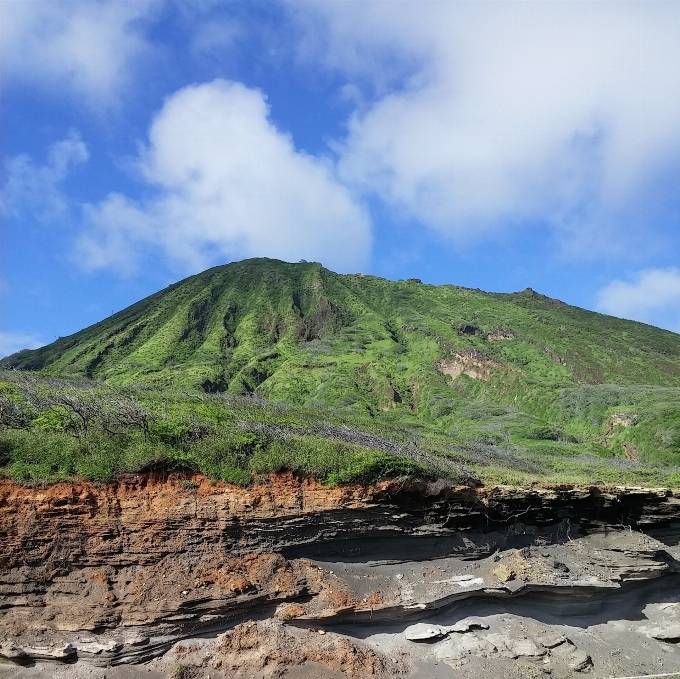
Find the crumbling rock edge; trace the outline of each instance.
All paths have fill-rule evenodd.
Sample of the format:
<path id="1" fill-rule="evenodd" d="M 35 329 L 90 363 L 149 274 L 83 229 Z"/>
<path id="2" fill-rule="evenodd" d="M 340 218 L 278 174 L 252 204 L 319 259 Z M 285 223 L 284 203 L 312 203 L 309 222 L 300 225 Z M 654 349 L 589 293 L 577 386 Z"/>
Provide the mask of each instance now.
<path id="1" fill-rule="evenodd" d="M 615 624 L 624 615 L 635 621 L 634 640 L 668 647 L 663 658 L 680 671 L 675 632 L 680 628 L 680 563 L 680 497 L 669 489 L 558 485 L 552 486 L 473 488 L 439 482 L 395 481 L 327 488 L 316 481 L 282 473 L 249 488 L 211 482 L 199 476 L 147 474 L 101 485 L 81 481 L 31 489 L 0 480 L 0 658 L 19 665 L 38 661 L 87 663 L 90 667 L 149 662 L 167 663 L 179 647 L 198 649 L 184 653 L 196 666 L 214 672 L 286 672 L 297 664 L 312 663 L 344 676 L 404 676 L 421 671 L 419 663 L 481 671 L 474 663 L 545 662 L 555 677 L 562 673 L 603 670 L 607 666 L 571 633 L 560 631 L 561 623 L 587 629 Z M 424 652 L 404 630 L 419 621 L 440 632 Z M 472 605 L 488 616 L 463 633 L 440 630 L 459 628 Z M 547 630 L 518 636 L 503 615 L 520 616 L 524 627 L 543 625 Z M 539 640 L 564 636 L 559 653 Z M 214 642 L 184 642 L 200 637 Z"/>

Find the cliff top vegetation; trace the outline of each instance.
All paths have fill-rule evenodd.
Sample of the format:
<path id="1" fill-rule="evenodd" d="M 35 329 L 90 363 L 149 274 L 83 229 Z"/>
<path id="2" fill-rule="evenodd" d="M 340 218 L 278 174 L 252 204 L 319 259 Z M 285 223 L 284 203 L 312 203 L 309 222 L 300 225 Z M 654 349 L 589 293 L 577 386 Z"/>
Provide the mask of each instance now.
<path id="1" fill-rule="evenodd" d="M 5 474 L 22 481 L 63 479 L 77 475 L 102 480 L 155 466 L 201 470 L 213 478 L 247 483 L 254 475 L 288 469 L 333 483 L 406 474 L 511 483 L 545 480 L 678 485 L 680 469 L 680 335 L 576 308 L 529 290 L 511 294 L 494 294 L 447 285 L 434 287 L 415 280 L 389 281 L 371 276 L 334 274 L 315 263 L 290 264 L 261 258 L 215 268 L 180 282 L 89 328 L 37 350 L 21 352 L 1 361 L 6 369 L 0 378 L 0 466 Z"/>

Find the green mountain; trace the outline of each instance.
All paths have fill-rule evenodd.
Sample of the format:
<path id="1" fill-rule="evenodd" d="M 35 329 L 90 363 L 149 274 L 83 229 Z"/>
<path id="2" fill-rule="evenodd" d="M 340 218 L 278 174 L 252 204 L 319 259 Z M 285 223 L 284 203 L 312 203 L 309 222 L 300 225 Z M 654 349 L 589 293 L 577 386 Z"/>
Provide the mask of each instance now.
<path id="1" fill-rule="evenodd" d="M 116 385 L 148 384 L 157 389 L 180 389 L 239 394 L 253 392 L 268 399 L 296 405 L 321 406 L 352 416 L 372 417 L 435 431 L 446 440 L 462 445 L 508 447 L 530 456 L 614 458 L 632 467 L 641 464 L 680 465 L 680 334 L 576 308 L 529 290 L 498 295 L 451 285 L 432 286 L 416 280 L 391 281 L 363 274 L 339 275 L 315 263 L 290 264 L 268 259 L 253 259 L 214 268 L 183 280 L 86 329 L 37 350 L 20 352 L 1 361 L 3 366 L 69 377 L 86 377 Z"/>

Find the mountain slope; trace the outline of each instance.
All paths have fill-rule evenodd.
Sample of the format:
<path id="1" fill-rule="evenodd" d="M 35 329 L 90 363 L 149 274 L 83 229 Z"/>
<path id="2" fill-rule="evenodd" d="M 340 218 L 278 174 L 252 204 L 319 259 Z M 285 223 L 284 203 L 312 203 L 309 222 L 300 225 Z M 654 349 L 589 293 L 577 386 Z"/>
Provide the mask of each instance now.
<path id="1" fill-rule="evenodd" d="M 334 274 L 315 263 L 290 264 L 268 259 L 254 259 L 214 268 L 180 282 L 89 328 L 37 350 L 21 352 L 2 361 L 6 367 L 93 378 L 114 384 L 149 383 L 161 388 L 177 387 L 236 393 L 254 392 L 271 399 L 301 404 L 315 404 L 407 422 L 432 424 L 452 439 L 495 444 L 522 441 L 525 448 L 567 445 L 576 441 L 590 441 L 590 453 L 651 460 L 680 461 L 680 334 L 575 308 L 528 290 L 511 294 L 493 294 L 448 285 L 434 286 L 414 281 L 390 281 L 371 276 Z"/>
<path id="2" fill-rule="evenodd" d="M 180 282 L 86 329 L 37 350 L 19 352 L 2 363 L 19 369 L 78 374 L 114 382 L 137 381 L 180 384 L 233 391 L 278 392 L 281 371 L 298 368 L 296 358 L 314 370 L 319 363 L 332 365 L 382 363 L 386 369 L 397 358 L 418 348 L 419 357 L 408 356 L 422 367 L 458 352 L 476 350 L 532 378 L 595 384 L 607 382 L 680 386 L 680 336 L 660 329 L 575 308 L 527 290 L 516 294 L 493 294 L 451 286 L 432 286 L 413 281 L 389 281 L 370 276 L 334 274 L 315 263 L 289 264 L 264 258 L 214 268 Z M 321 384 L 307 375 L 308 389 L 301 388 L 301 395 L 311 396 Z"/>

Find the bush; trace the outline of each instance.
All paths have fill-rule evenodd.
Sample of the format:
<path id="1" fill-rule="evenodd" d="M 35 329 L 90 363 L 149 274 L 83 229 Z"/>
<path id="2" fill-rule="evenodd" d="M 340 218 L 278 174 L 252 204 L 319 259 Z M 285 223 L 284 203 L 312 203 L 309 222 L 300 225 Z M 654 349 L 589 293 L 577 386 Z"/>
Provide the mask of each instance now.
<path id="1" fill-rule="evenodd" d="M 360 481 L 370 483 L 382 478 L 410 475 L 427 476 L 427 472 L 419 465 L 406 457 L 368 449 L 340 442 L 310 436 L 308 437 L 292 437 L 286 441 L 280 440 L 275 441 L 265 449 L 259 450 L 251 459 L 251 470 L 256 473 L 270 473 L 284 471 L 290 471 L 314 477 L 332 485 Z"/>
<path id="2" fill-rule="evenodd" d="M 381 479 L 409 476 L 424 478 L 432 477 L 432 474 L 410 459 L 375 451 L 367 451 L 355 455 L 346 460 L 343 468 L 328 475 L 325 482 L 331 485 L 354 482 L 373 483 Z"/>
<path id="3" fill-rule="evenodd" d="M 120 460 L 120 471 L 137 473 L 157 469 L 169 470 L 187 468 L 177 459 L 179 452 L 170 446 L 157 441 L 146 441 L 142 439 L 135 439 L 126 447 Z"/>
<path id="4" fill-rule="evenodd" d="M 125 441 L 98 433 L 94 433 L 80 441 L 75 450 L 75 457 L 73 461 L 73 473 L 98 482 L 104 482 L 113 479 L 121 467 L 125 452 Z"/>
<path id="5" fill-rule="evenodd" d="M 0 433 L 0 448 L 4 451 L 3 456 L 8 460 L 6 464 L 8 476 L 22 483 L 41 481 L 56 481 L 68 479 L 76 472 L 79 445 L 77 440 L 67 434 L 48 432 L 42 433 L 38 436 L 31 431 L 17 430 L 11 430 Z"/>
<path id="6" fill-rule="evenodd" d="M 251 480 L 251 457 L 265 447 L 268 441 L 267 437 L 257 432 L 227 429 L 196 443 L 191 449 L 191 457 L 197 469 L 211 478 L 246 486 Z"/>
<path id="7" fill-rule="evenodd" d="M 250 460 L 250 469 L 256 473 L 273 473 L 283 471 L 290 471 L 313 476 L 319 478 L 324 478 L 338 468 L 341 463 L 340 459 L 352 446 L 314 436 L 293 436 L 286 439 L 275 439 L 267 447 L 258 449 Z"/>

